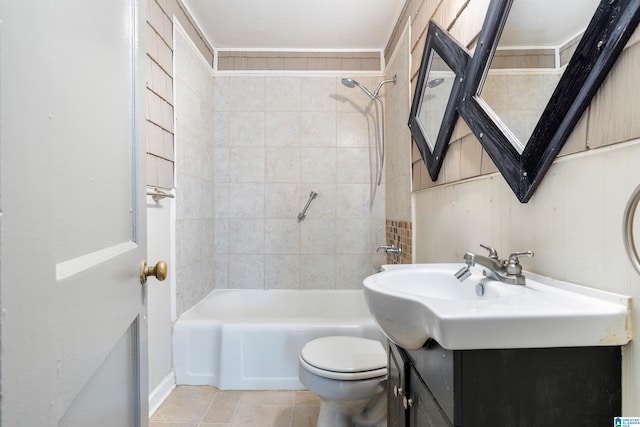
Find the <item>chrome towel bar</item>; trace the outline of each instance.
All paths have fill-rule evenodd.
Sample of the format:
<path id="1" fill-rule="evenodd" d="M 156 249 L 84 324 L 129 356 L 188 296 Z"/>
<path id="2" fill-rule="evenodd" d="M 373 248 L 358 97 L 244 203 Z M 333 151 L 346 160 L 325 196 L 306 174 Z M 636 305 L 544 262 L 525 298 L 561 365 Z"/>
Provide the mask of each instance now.
<path id="1" fill-rule="evenodd" d="M 640 185 L 638 185 L 632 194 L 625 209 L 623 220 L 623 238 L 626 251 L 629 258 L 637 272 L 640 273 L 640 259 L 637 252 L 634 240 L 633 223 L 636 209 L 640 200 Z"/>

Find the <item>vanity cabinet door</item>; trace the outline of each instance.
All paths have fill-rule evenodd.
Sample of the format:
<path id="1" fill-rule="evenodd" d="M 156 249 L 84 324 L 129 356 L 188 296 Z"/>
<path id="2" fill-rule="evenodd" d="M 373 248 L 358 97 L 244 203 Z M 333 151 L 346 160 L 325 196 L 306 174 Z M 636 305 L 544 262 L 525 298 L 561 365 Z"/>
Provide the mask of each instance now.
<path id="1" fill-rule="evenodd" d="M 406 412 L 402 404 L 402 399 L 404 395 L 405 387 L 405 372 L 408 367 L 407 359 L 403 357 L 401 351 L 393 344 L 389 342 L 388 373 L 388 387 L 387 396 L 388 408 L 387 423 L 388 427 L 407 427 Z"/>
<path id="2" fill-rule="evenodd" d="M 408 395 L 404 397 L 403 402 L 408 407 L 409 427 L 453 427 L 443 413 L 430 391 L 422 381 L 416 370 L 412 367 L 409 371 L 408 376 Z"/>

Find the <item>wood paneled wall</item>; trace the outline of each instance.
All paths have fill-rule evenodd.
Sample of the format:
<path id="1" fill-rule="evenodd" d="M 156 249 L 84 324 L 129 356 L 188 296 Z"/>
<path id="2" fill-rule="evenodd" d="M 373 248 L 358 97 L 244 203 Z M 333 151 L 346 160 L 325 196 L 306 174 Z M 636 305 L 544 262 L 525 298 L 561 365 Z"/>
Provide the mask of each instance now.
<path id="1" fill-rule="evenodd" d="M 174 164 L 175 160 L 174 141 L 173 49 L 173 25 L 175 17 L 209 64 L 213 64 L 213 50 L 208 44 L 186 9 L 179 0 L 146 0 L 146 81 L 147 85 L 146 98 L 147 112 L 146 116 L 147 138 L 147 172 L 146 185 L 169 189 L 174 187 Z"/>

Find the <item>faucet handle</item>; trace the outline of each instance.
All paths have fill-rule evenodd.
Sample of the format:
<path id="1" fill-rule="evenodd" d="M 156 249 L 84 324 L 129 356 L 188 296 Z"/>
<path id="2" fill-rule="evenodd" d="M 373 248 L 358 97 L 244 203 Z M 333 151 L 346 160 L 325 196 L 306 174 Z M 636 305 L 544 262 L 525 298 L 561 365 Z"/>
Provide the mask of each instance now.
<path id="1" fill-rule="evenodd" d="M 489 258 L 498 260 L 499 259 L 498 254 L 496 249 L 488 245 L 482 244 L 480 244 L 480 246 L 490 252 L 488 256 Z"/>
<path id="2" fill-rule="evenodd" d="M 515 264 L 519 263 L 519 261 L 518 257 L 524 256 L 528 257 L 532 257 L 534 256 L 534 252 L 529 250 L 530 251 L 520 252 L 515 252 L 510 254 L 508 259 L 509 263 L 515 263 Z"/>
<path id="3" fill-rule="evenodd" d="M 510 254 L 509 257 L 506 269 L 507 270 L 507 274 L 512 275 L 520 276 L 522 273 L 522 267 L 519 262 L 519 258 L 518 257 L 522 256 L 533 257 L 534 255 L 533 251 L 527 251 L 523 252 L 515 252 Z"/>

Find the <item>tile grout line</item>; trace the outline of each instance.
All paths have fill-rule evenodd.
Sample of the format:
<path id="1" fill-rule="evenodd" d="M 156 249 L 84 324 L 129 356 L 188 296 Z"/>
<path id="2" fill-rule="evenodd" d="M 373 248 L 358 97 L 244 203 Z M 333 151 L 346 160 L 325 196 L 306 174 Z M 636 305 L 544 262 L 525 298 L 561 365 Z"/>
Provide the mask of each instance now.
<path id="1" fill-rule="evenodd" d="M 246 390 L 243 390 L 241 395 L 238 400 L 236 405 L 235 405 L 233 413 L 230 422 L 229 426 L 233 426 L 236 417 L 238 413 L 239 409 L 242 405 L 242 401 L 246 393 Z"/>
<path id="2" fill-rule="evenodd" d="M 204 412 L 199 422 L 198 423 L 198 427 L 201 427 L 204 420 L 207 415 L 211 409 L 212 406 L 214 401 L 218 395 L 220 391 L 218 390 L 214 396 L 211 400 L 207 408 Z"/>

